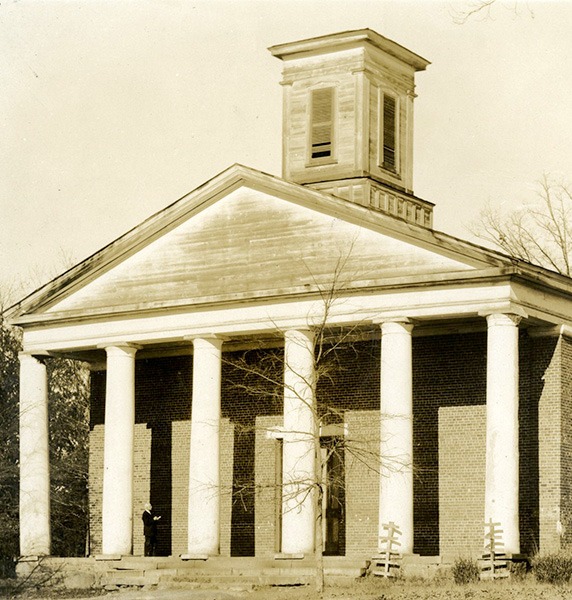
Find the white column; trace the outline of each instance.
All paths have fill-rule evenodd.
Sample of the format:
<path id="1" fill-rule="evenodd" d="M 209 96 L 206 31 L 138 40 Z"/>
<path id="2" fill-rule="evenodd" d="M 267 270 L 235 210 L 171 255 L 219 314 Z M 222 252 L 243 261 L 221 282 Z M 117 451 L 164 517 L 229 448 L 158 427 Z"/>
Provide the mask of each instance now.
<path id="1" fill-rule="evenodd" d="M 128 555 L 132 553 L 133 509 L 133 469 L 135 406 L 135 361 L 136 347 L 126 346 L 106 347 L 107 359 L 105 413 L 104 446 L 103 504 L 102 509 L 102 551 L 104 555 Z"/>
<path id="2" fill-rule="evenodd" d="M 314 391 L 315 374 L 313 333 L 308 330 L 290 330 L 285 333 L 284 374 L 284 412 L 282 526 L 282 552 L 286 554 L 310 554 L 314 553 L 315 525 L 314 486 L 316 475 L 315 437 L 317 432 Z"/>
<path id="3" fill-rule="evenodd" d="M 518 326 L 521 317 L 510 314 L 492 314 L 487 317 L 488 332 L 487 347 L 486 429 L 486 479 L 485 502 L 485 521 L 500 522 L 505 553 L 520 553 L 519 512 L 519 423 L 518 418 L 519 388 Z"/>
<path id="4" fill-rule="evenodd" d="M 413 419 L 412 396 L 412 324 L 405 321 L 401 322 L 383 322 L 381 329 L 381 407 L 380 450 L 379 535 L 383 533 L 382 525 L 393 521 L 401 531 L 399 551 L 405 554 L 413 554 Z"/>
<path id="5" fill-rule="evenodd" d="M 21 352 L 20 359 L 20 496 L 20 552 L 22 556 L 49 555 L 51 543 L 50 518 L 50 475 L 48 425 L 48 395 L 46 365 L 33 356 Z"/>
<path id="6" fill-rule="evenodd" d="M 193 358 L 191 430 L 189 473 L 188 536 L 188 551 L 190 555 L 218 555 L 220 546 L 220 440 L 222 340 L 214 338 L 198 338 L 193 340 L 194 353 Z"/>

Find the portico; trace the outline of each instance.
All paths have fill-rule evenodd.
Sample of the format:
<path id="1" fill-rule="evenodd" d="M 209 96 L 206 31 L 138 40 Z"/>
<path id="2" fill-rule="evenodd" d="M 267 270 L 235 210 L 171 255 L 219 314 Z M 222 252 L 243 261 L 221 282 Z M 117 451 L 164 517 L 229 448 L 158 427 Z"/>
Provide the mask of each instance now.
<path id="1" fill-rule="evenodd" d="M 416 326 L 423 332 L 429 320 L 412 308 L 416 318 L 399 317 L 379 319 L 380 354 L 378 363 L 380 420 L 377 536 L 383 533 L 383 524 L 393 521 L 402 529 L 402 552 L 411 554 L 415 551 L 413 411 L 413 371 L 412 342 Z M 283 347 L 284 395 L 282 422 L 282 480 L 281 553 L 291 555 L 310 555 L 314 550 L 316 448 L 315 443 L 319 423 L 315 395 L 315 329 L 306 325 L 297 328 L 290 326 L 281 333 L 275 332 Z M 221 377 L 225 345 L 239 338 L 236 332 L 228 331 L 210 335 L 180 335 L 192 348 L 192 388 L 189 400 L 191 419 L 188 470 L 188 538 L 184 557 L 220 555 L 221 497 L 228 493 L 221 482 Z M 509 552 L 518 553 L 520 548 L 518 476 L 519 470 L 518 417 L 518 326 L 524 314 L 496 312 L 480 315 L 481 329 L 487 328 L 486 477 L 483 517 L 503 523 Z M 145 339 L 108 345 L 103 341 L 96 346 L 105 349 L 106 361 L 105 412 L 103 466 L 101 551 L 103 555 L 130 555 L 133 551 L 133 518 L 137 519 L 137 504 L 134 500 L 134 448 L 136 380 L 135 367 L 138 353 L 145 352 Z M 33 489 L 36 495 L 29 509 L 23 504 L 24 523 L 34 523 L 33 528 L 22 527 L 22 547 L 34 554 L 49 554 L 49 467 L 43 454 L 37 450 L 32 460 L 22 453 L 22 489 Z M 29 354 L 22 354 L 22 376 L 29 382 L 35 381 L 33 390 L 22 386 L 22 406 L 33 401 L 36 410 L 47 411 L 47 386 L 43 363 Z M 22 439 L 33 439 L 39 448 L 47 448 L 48 434 L 45 419 L 34 418 L 31 422 L 22 419 Z M 331 317 L 345 322 L 350 316 L 341 312 Z"/>

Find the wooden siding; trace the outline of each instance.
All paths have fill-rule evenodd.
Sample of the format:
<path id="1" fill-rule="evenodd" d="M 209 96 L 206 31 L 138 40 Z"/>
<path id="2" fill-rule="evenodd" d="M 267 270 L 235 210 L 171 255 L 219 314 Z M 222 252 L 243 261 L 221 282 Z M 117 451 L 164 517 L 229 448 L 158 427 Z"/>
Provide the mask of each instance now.
<path id="1" fill-rule="evenodd" d="M 296 182 L 334 178 L 347 176 L 349 171 L 353 173 L 356 167 L 355 160 L 355 116 L 356 80 L 351 71 L 358 65 L 355 54 L 344 55 L 336 61 L 323 63 L 319 61 L 311 66 L 305 64 L 303 69 L 285 69 L 285 78 L 294 80 L 288 91 L 288 102 L 285 125 L 286 169 L 285 175 L 287 179 Z M 334 141 L 331 160 L 311 161 L 309 150 L 310 101 L 312 90 L 331 86 L 335 91 L 333 122 Z"/>
<path id="2" fill-rule="evenodd" d="M 244 187 L 236 190 L 158 239 L 67 298 L 51 307 L 48 312 L 74 311 L 101 308 L 117 309 L 128 306 L 160 306 L 183 301 L 196 302 L 214 297 L 221 299 L 236 294 L 256 295 L 261 292 L 283 293 L 295 287 L 321 285 L 328 289 L 332 284 L 332 274 L 344 263 L 338 284 L 363 286 L 372 281 L 384 282 L 396 277 L 468 270 L 472 268 L 465 264 L 378 233 L 253 189 Z"/>
<path id="3" fill-rule="evenodd" d="M 391 57 L 379 53 L 357 49 L 286 63 L 284 70 L 284 178 L 299 183 L 310 183 L 363 176 L 371 176 L 401 189 L 411 190 L 412 149 L 408 134 L 412 113 L 408 111 L 409 98 L 408 93 L 414 89 L 414 71 Z M 310 113 L 312 92 L 329 86 L 334 89 L 334 139 L 332 156 L 313 161 L 310 156 Z M 385 92 L 392 95 L 397 100 L 396 131 L 396 172 L 381 167 L 379 126 L 380 100 Z"/>

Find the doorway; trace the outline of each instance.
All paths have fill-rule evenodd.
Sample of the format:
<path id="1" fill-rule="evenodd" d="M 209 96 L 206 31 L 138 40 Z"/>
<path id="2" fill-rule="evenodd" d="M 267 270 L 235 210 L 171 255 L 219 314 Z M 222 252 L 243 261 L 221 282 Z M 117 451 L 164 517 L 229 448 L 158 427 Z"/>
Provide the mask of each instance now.
<path id="1" fill-rule="evenodd" d="M 322 437 L 320 441 L 321 449 L 322 478 L 324 491 L 322 499 L 322 516 L 323 554 L 329 556 L 345 555 L 345 477 L 343 439 L 337 436 Z"/>
<path id="2" fill-rule="evenodd" d="M 320 438 L 320 453 L 324 494 L 322 498 L 322 526 L 323 554 L 327 556 L 345 556 L 345 469 L 343 436 L 328 436 Z M 282 512 L 282 491 L 283 469 L 282 457 L 283 451 L 283 439 L 277 438 L 275 473 L 276 477 L 275 518 L 275 548 L 276 552 L 281 552 Z"/>

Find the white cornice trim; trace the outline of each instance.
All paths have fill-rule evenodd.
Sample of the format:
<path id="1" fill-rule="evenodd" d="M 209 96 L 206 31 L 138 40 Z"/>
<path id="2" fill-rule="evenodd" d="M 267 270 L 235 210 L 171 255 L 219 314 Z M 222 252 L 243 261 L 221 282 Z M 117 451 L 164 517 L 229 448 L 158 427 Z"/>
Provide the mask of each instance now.
<path id="1" fill-rule="evenodd" d="M 283 44 L 275 45 L 268 48 L 272 55 L 283 60 L 287 60 L 323 54 L 331 52 L 359 47 L 367 43 L 394 57 L 418 71 L 424 70 L 431 63 L 410 50 L 370 29 L 362 29 L 336 33 Z"/>
<path id="2" fill-rule="evenodd" d="M 199 310 L 212 309 L 241 305 L 288 301 L 301 301 L 321 298 L 324 291 L 323 287 L 316 285 L 310 287 L 302 286 L 282 290 L 278 293 L 272 290 L 266 290 L 255 293 L 232 294 L 200 298 L 195 302 L 186 299 L 179 302 L 151 303 L 138 303 L 137 305 L 112 308 L 92 309 L 87 313 L 83 310 L 76 310 L 26 315 L 13 319 L 12 323 L 21 326 L 28 326 L 36 324 L 49 324 L 100 321 L 104 319 L 113 319 L 134 317 L 155 316 L 175 311 L 180 312 L 191 312 Z M 341 289 L 337 292 L 339 297 L 349 297 L 365 293 L 385 293 L 398 290 L 402 291 L 421 290 L 430 287 L 489 284 L 502 282 L 515 273 L 513 269 L 504 269 L 493 268 L 473 271 L 458 271 L 447 273 L 437 273 L 393 278 L 389 281 L 375 280 L 363 282 L 351 288 Z"/>

